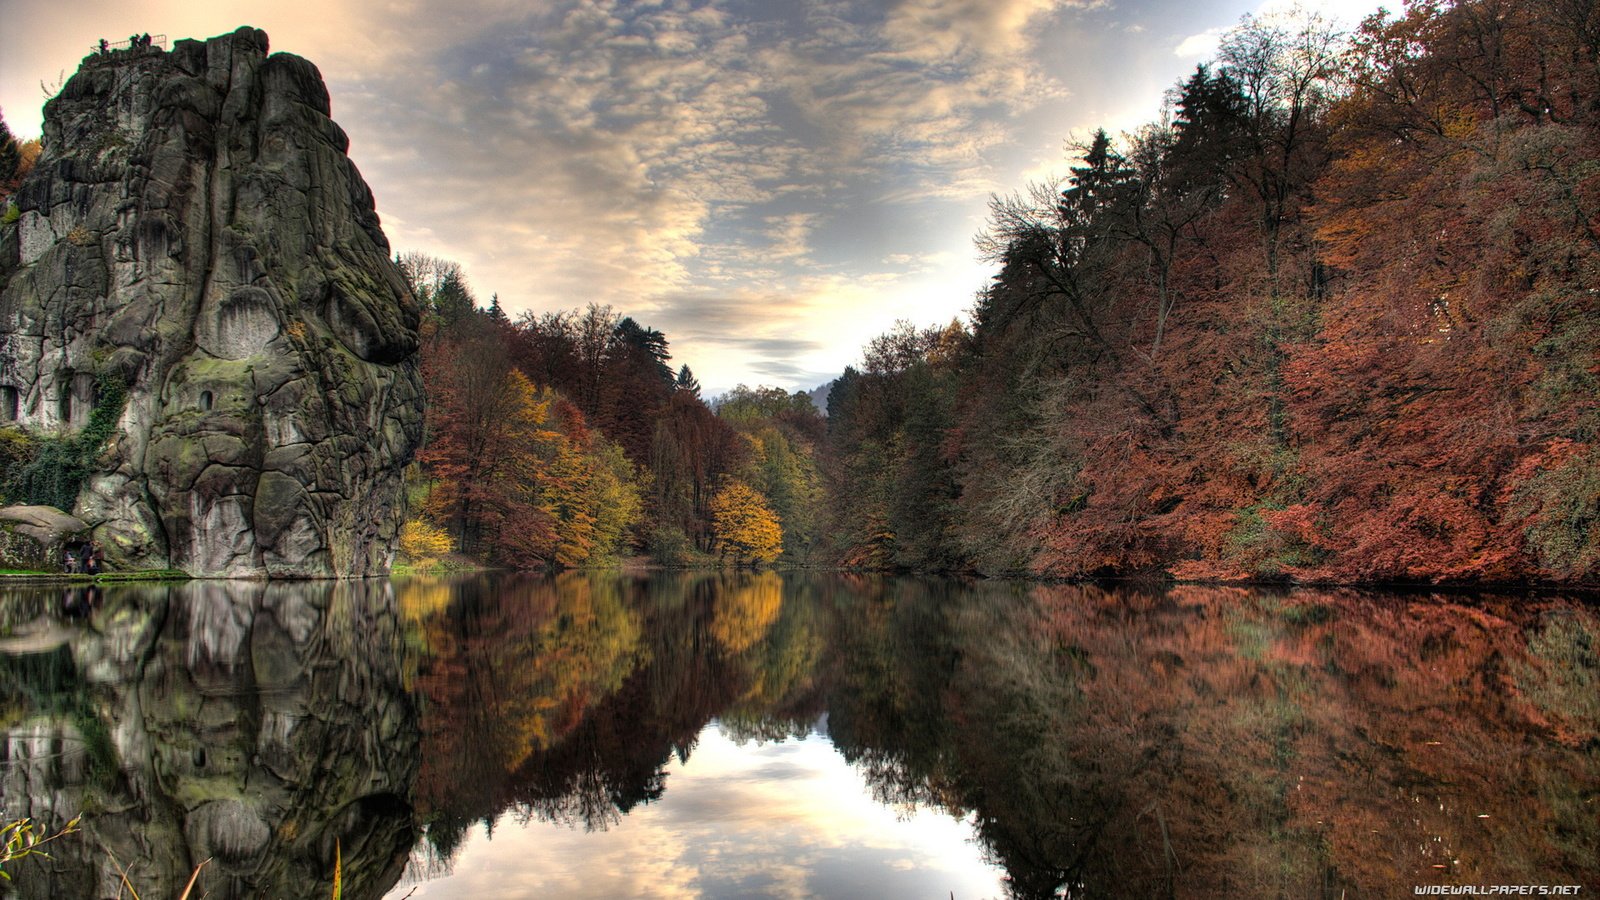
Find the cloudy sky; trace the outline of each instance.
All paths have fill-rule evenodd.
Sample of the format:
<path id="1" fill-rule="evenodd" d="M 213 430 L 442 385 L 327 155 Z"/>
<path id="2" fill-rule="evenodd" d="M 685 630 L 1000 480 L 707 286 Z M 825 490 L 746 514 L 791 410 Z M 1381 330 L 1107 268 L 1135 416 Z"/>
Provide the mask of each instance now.
<path id="1" fill-rule="evenodd" d="M 96 40 L 144 32 L 177 38 L 213 36 L 247 23 L 267 30 L 273 48 L 312 59 L 330 85 L 335 118 L 352 136 L 351 155 L 373 188 L 391 245 L 458 260 L 483 303 L 494 293 L 512 314 L 603 303 L 667 333 L 673 353 L 713 392 L 741 383 L 810 388 L 859 358 L 862 344 L 900 319 L 931 326 L 963 314 L 991 273 L 977 258 L 971 239 L 983 227 L 988 197 L 1065 171 L 1070 143 L 1103 126 L 1116 135 L 1158 117 L 1164 91 L 1208 57 L 1220 32 L 1264 8 L 1262 0 L 799 0 L 213 0 L 0 0 L 0 109 L 16 135 L 38 135 L 43 89 L 71 73 Z M 1308 0 L 1306 5 L 1349 24 L 1377 5 L 1376 0 Z"/>

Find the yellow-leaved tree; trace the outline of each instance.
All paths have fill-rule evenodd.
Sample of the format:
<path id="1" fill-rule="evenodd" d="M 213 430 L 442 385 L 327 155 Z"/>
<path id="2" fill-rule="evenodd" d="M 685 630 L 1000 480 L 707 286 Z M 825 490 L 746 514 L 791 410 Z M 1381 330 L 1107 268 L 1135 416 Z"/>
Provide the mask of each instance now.
<path id="1" fill-rule="evenodd" d="M 711 502 L 713 532 L 718 553 L 723 559 L 739 565 L 769 563 L 777 558 L 782 548 L 782 531 L 777 517 L 761 494 L 739 479 L 727 479 Z"/>
<path id="2" fill-rule="evenodd" d="M 403 523 L 399 536 L 400 550 L 410 564 L 419 569 L 429 568 L 436 564 L 439 558 L 453 551 L 454 547 L 449 534 L 446 530 L 422 518 L 413 518 Z"/>

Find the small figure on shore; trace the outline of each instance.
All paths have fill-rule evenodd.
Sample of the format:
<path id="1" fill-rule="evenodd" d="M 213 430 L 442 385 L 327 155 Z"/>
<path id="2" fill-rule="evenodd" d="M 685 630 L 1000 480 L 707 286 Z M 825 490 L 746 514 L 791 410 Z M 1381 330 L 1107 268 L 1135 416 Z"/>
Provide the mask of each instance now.
<path id="1" fill-rule="evenodd" d="M 140 44 L 141 48 L 148 49 L 151 45 L 152 39 L 150 34 L 146 33 L 140 37 Z"/>
<path id="2" fill-rule="evenodd" d="M 98 52 L 103 55 L 109 52 L 109 42 L 104 38 L 100 38 L 98 45 Z"/>
<path id="3" fill-rule="evenodd" d="M 67 574 L 82 574 L 97 575 L 103 570 L 104 553 L 97 541 L 89 541 L 88 543 L 71 545 L 64 549 L 63 562 L 63 571 Z"/>

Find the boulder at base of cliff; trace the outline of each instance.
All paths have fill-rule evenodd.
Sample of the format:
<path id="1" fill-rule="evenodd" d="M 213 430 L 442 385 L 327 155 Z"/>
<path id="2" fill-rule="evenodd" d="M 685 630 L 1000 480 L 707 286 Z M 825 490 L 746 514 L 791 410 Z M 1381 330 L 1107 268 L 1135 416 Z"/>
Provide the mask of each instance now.
<path id="1" fill-rule="evenodd" d="M 85 539 L 89 528 L 88 524 L 52 506 L 8 506 L 0 509 L 0 568 L 53 572 L 60 571 L 64 548 L 68 542 Z"/>

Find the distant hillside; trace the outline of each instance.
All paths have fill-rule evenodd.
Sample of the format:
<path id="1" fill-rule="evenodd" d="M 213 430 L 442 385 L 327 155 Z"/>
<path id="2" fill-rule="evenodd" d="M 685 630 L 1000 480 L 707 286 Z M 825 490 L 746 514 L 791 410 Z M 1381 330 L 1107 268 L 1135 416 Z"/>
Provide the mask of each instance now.
<path id="1" fill-rule="evenodd" d="M 825 417 L 827 414 L 828 400 L 836 380 L 834 379 L 804 393 Z"/>

